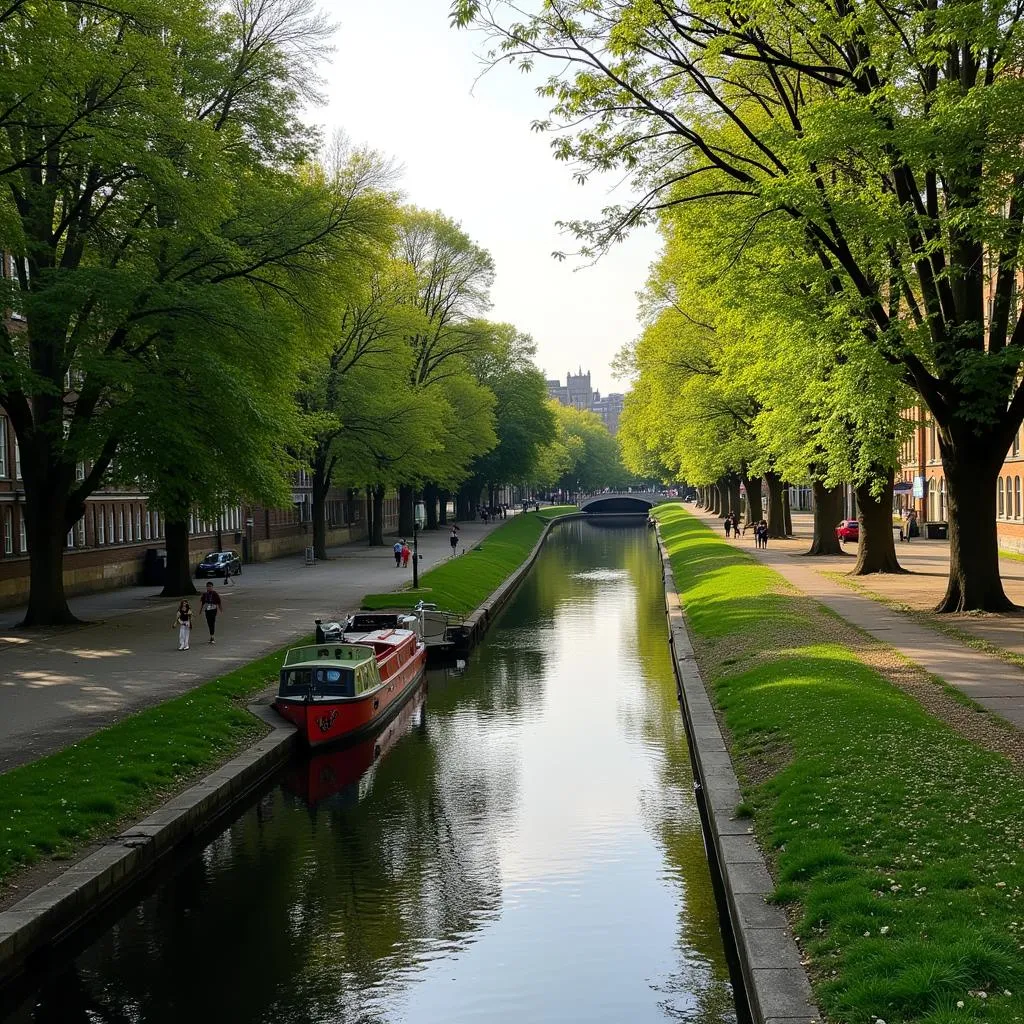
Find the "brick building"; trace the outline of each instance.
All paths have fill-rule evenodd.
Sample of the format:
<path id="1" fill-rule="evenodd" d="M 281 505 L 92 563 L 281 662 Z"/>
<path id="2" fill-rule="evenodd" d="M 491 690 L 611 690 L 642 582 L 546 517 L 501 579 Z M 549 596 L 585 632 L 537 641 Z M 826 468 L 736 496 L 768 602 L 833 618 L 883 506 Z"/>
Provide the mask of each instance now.
<path id="1" fill-rule="evenodd" d="M 149 505 L 146 494 L 109 487 L 96 492 L 87 500 L 85 515 L 67 535 L 64 565 L 65 587 L 70 596 L 141 583 L 147 550 L 163 548 L 164 518 Z M 248 562 L 301 553 L 312 541 L 312 489 L 309 475 L 301 471 L 294 481 L 291 507 L 276 509 L 245 505 L 228 508 L 212 521 L 190 516 L 190 555 L 195 564 L 209 550 L 236 548 Z M 29 559 L 25 523 L 25 500 L 17 441 L 5 414 L 0 410 L 0 608 L 26 603 L 29 585 Z M 365 498 L 357 492 L 331 491 L 327 505 L 329 547 L 367 537 Z M 397 494 L 385 499 L 385 532 L 398 528 Z"/>
<path id="2" fill-rule="evenodd" d="M 556 400 L 564 406 L 593 412 L 600 416 L 605 426 L 612 435 L 616 435 L 624 403 L 625 394 L 619 393 L 611 393 L 603 396 L 592 388 L 590 370 L 584 373 L 580 367 L 577 374 L 567 373 L 565 386 L 557 379 L 550 379 L 546 381 L 548 396 Z"/>

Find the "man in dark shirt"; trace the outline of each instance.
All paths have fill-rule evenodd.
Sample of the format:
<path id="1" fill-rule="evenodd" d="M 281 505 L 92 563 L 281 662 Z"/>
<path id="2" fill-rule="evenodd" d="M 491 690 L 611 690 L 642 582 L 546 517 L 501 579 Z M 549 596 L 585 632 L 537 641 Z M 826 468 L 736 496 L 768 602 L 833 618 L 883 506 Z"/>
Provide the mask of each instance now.
<path id="1" fill-rule="evenodd" d="M 216 591 L 212 582 L 208 580 L 205 592 L 202 596 L 202 610 L 204 611 L 210 634 L 209 643 L 215 644 L 215 633 L 216 619 L 222 607 L 221 596 Z"/>

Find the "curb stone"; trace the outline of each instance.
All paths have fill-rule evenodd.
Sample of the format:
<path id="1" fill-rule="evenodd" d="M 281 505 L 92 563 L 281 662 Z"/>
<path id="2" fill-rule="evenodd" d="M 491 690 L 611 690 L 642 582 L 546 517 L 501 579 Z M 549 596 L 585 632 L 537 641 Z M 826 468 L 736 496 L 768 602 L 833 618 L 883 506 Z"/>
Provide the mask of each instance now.
<path id="1" fill-rule="evenodd" d="M 0 981 L 20 971 L 32 955 L 72 931 L 156 867 L 163 856 L 251 791 L 291 755 L 297 729 L 277 716 L 267 704 L 250 704 L 247 709 L 272 728 L 268 735 L 116 837 L 107 840 L 104 846 L 0 914 Z"/>
<path id="2" fill-rule="evenodd" d="M 741 798 L 739 784 L 709 695 L 698 668 L 669 558 L 659 530 L 657 535 L 662 562 L 668 628 L 681 705 L 688 736 L 696 783 L 703 794 L 709 826 L 706 840 L 713 848 L 713 862 L 718 868 L 752 1018 L 758 1024 L 817 1024 L 822 1018 L 812 996 L 809 980 L 783 909 L 765 902 L 775 886 L 747 820 L 732 815 Z"/>

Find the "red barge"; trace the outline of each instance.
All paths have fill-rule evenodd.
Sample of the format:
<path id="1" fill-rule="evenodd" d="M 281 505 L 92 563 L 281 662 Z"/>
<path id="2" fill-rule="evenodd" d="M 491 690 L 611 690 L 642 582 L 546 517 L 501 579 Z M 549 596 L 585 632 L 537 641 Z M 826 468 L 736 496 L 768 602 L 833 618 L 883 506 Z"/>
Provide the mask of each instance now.
<path id="1" fill-rule="evenodd" d="M 311 747 L 347 740 L 370 732 L 398 710 L 413 692 L 423 676 L 426 663 L 426 648 L 415 632 L 404 629 L 381 629 L 362 634 L 357 642 L 316 644 L 288 650 L 280 675 L 279 690 L 274 706 L 281 715 L 296 725 L 305 742 Z"/>

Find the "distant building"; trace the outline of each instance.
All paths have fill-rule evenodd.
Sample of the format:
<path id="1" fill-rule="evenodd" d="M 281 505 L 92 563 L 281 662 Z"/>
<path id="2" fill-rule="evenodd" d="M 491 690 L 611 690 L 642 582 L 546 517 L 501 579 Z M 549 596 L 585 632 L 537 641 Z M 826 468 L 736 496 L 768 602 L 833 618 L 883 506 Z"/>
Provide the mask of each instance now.
<path id="1" fill-rule="evenodd" d="M 586 411 L 591 411 L 599 415 L 610 433 L 614 435 L 617 431 L 625 396 L 619 392 L 603 396 L 592 388 L 590 370 L 585 373 L 579 368 L 577 374 L 567 373 L 565 386 L 557 379 L 547 379 L 548 396 L 563 405 Z"/>

